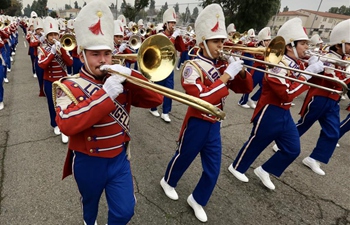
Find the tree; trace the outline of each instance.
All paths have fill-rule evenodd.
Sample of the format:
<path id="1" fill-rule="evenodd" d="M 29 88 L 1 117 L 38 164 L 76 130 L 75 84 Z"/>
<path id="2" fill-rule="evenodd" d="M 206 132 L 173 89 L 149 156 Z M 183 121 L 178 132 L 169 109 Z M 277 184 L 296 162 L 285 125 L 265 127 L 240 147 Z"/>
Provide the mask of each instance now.
<path id="1" fill-rule="evenodd" d="M 157 14 L 156 13 L 155 4 L 155 0 L 150 0 L 150 5 L 148 10 L 147 13 L 149 16 Z"/>
<path id="2" fill-rule="evenodd" d="M 177 2 L 174 7 L 175 13 L 179 13 L 179 4 Z"/>
<path id="3" fill-rule="evenodd" d="M 158 16 L 158 20 L 162 21 L 162 19 L 164 12 L 168 9 L 168 5 L 166 1 L 164 5 L 163 5 L 158 13 L 157 18 Z"/>
<path id="4" fill-rule="evenodd" d="M 79 9 L 78 2 L 76 0 L 74 3 L 74 7 L 75 9 Z"/>
<path id="5" fill-rule="evenodd" d="M 193 10 L 192 16 L 191 16 L 194 21 L 198 16 L 199 12 L 199 11 L 197 7 L 196 6 Z"/>
<path id="6" fill-rule="evenodd" d="M 30 17 L 31 11 L 32 11 L 30 6 L 28 3 L 27 5 L 23 10 L 24 17 L 25 16 Z"/>
<path id="7" fill-rule="evenodd" d="M 67 4 L 65 4 L 65 10 L 67 10 L 72 9 L 71 5 Z"/>
<path id="8" fill-rule="evenodd" d="M 87 3 L 84 1 L 83 7 L 86 6 Z"/>
<path id="9" fill-rule="evenodd" d="M 283 12 L 288 12 L 289 10 L 288 6 L 287 6 L 283 8 Z"/>
<path id="10" fill-rule="evenodd" d="M 126 2 L 127 1 L 123 0 L 121 7 L 121 10 L 124 16 L 130 20 L 132 21 L 136 19 L 136 17 L 140 11 L 149 5 L 149 0 L 135 0 L 134 5 L 133 7 L 130 3 L 126 3 Z"/>
<path id="11" fill-rule="evenodd" d="M 259 30 L 264 27 L 265 27 L 271 17 L 276 14 L 277 10 L 280 8 L 280 4 L 281 0 L 203 0 L 201 5 L 204 7 L 208 5 L 213 3 L 217 3 L 221 5 L 223 9 L 226 21 L 226 24 L 234 23 L 238 31 L 244 31 L 253 28 Z"/>
<path id="12" fill-rule="evenodd" d="M 38 15 L 40 17 L 46 16 L 47 14 L 47 0 L 37 0 L 39 1 L 34 0 L 31 6 L 31 11 L 35 11 Z"/>
<path id="13" fill-rule="evenodd" d="M 7 9 L 9 6 L 10 8 L 11 2 L 10 0 L 0 0 L 0 9 Z"/>
<path id="14" fill-rule="evenodd" d="M 49 15 L 50 16 L 53 18 L 57 18 L 58 16 L 56 11 L 51 11 Z"/>
<path id="15" fill-rule="evenodd" d="M 9 7 L 5 9 L 5 14 L 12 16 L 21 16 L 22 14 L 21 10 L 22 8 L 22 3 L 20 1 L 16 0 L 11 0 L 11 3 Z"/>
<path id="16" fill-rule="evenodd" d="M 350 15 L 350 7 L 347 7 L 343 5 L 344 6 L 338 7 L 332 7 L 327 11 L 330 13 L 340 14 L 345 15 Z"/>

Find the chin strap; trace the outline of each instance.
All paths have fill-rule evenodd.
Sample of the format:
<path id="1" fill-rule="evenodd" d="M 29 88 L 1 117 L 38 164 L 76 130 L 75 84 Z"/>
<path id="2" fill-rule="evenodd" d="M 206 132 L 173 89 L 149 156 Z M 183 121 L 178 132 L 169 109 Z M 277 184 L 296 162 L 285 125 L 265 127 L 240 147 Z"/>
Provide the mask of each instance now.
<path id="1" fill-rule="evenodd" d="M 84 60 L 86 63 L 84 63 L 84 64 L 89 72 L 90 74 L 94 74 L 93 73 L 90 68 L 88 62 L 86 58 L 85 51 L 86 50 L 83 50 L 83 54 Z"/>
<path id="2" fill-rule="evenodd" d="M 296 45 L 295 47 L 294 42 L 291 42 L 291 47 L 292 45 L 293 52 L 296 58 L 299 59 L 298 52 L 297 54 Z"/>
<path id="3" fill-rule="evenodd" d="M 214 59 L 212 56 L 206 43 L 206 40 L 204 40 L 203 43 L 206 51 L 208 55 L 211 59 Z"/>

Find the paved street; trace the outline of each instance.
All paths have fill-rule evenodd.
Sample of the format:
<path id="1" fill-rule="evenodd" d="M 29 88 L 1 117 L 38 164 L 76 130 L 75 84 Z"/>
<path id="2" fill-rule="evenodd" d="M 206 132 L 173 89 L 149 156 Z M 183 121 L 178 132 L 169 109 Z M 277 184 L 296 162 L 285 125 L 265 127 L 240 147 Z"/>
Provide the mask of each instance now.
<path id="1" fill-rule="evenodd" d="M 280 178 L 271 178 L 277 190 L 271 191 L 264 187 L 252 170 L 257 167 L 273 154 L 271 144 L 252 165 L 246 174 L 250 179 L 249 183 L 242 183 L 232 176 L 227 169 L 230 164 L 249 135 L 252 127 L 250 120 L 253 110 L 240 108 L 237 104 L 240 96 L 232 92 L 226 101 L 226 109 L 227 118 L 222 125 L 222 138 L 223 148 L 221 173 L 217 185 L 211 198 L 205 209 L 208 216 L 208 225 L 258 225 L 350 225 L 350 132 L 339 141 L 341 147 L 337 148 L 329 164 L 321 167 L 327 172 L 325 176 L 317 175 L 301 163 L 302 159 L 310 154 L 318 138 L 320 127 L 316 123 L 301 139 L 302 153 Z M 0 225 L 83 225 L 77 187 L 71 176 L 62 181 L 62 172 L 67 146 L 61 142 L 60 136 L 55 136 L 50 126 L 46 98 L 38 97 L 39 91 L 37 79 L 33 77 L 30 67 L 30 59 L 20 30 L 20 38 L 12 71 L 8 76 L 10 83 L 5 84 L 4 110 L 0 111 Z M 199 156 L 181 179 L 176 189 L 179 195 L 179 201 L 173 201 L 167 198 L 161 189 L 159 182 L 175 149 L 177 139 L 187 107 L 181 103 L 173 102 L 173 109 L 171 113 L 172 122 L 168 125 L 159 118 L 155 118 L 145 109 L 133 108 L 131 115 L 132 143 L 131 141 L 132 155 L 131 162 L 134 179 L 135 193 L 137 200 L 135 214 L 129 224 L 164 225 L 189 225 L 202 224 L 195 217 L 193 211 L 187 204 L 186 200 L 198 181 L 201 173 L 201 165 Z M 104 197 L 100 204 L 98 224 L 105 225 L 107 220 L 107 209 Z M 295 106 L 291 109 L 294 119 L 299 119 L 298 115 L 304 95 L 295 99 Z M 340 101 L 341 119 L 345 118 L 348 113 L 345 109 L 350 99 Z M 181 91 L 179 72 L 175 71 L 176 89 Z"/>

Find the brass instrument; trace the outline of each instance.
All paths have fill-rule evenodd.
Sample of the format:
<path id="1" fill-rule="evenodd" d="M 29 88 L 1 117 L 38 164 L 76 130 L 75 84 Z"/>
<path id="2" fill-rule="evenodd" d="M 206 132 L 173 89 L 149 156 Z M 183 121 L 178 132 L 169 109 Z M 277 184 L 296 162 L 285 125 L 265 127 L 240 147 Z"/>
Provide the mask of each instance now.
<path id="1" fill-rule="evenodd" d="M 136 24 L 132 26 L 131 29 L 130 29 L 133 34 L 137 34 L 139 31 L 138 24 L 137 26 Z"/>
<path id="2" fill-rule="evenodd" d="M 2 29 L 6 26 L 5 25 L 4 23 L 0 21 L 0 29 Z"/>
<path id="3" fill-rule="evenodd" d="M 65 34 L 61 37 L 59 41 L 64 49 L 67 51 L 70 51 L 74 49 L 77 45 L 76 39 L 74 34 L 72 33 L 67 33 Z"/>
<path id="4" fill-rule="evenodd" d="M 333 89 L 310 83 L 306 81 L 301 81 L 297 79 L 291 77 L 285 76 L 275 73 L 257 68 L 251 66 L 245 65 L 246 68 L 250 68 L 258 71 L 270 74 L 274 76 L 308 85 L 314 87 L 339 94 L 340 95 L 346 94 L 348 90 L 346 83 L 342 81 L 337 78 L 328 77 L 326 76 L 297 69 L 286 66 L 279 65 L 279 62 L 281 62 L 284 54 L 285 44 L 284 37 L 278 36 L 271 40 L 270 44 L 265 48 L 238 47 L 234 46 L 224 46 L 224 49 L 237 50 L 248 52 L 256 54 L 264 54 L 264 61 L 232 53 L 226 50 L 219 51 L 224 57 L 230 55 L 244 59 L 253 61 L 258 62 L 264 64 L 268 68 L 278 67 L 284 69 L 293 71 L 328 80 L 332 81 L 341 85 L 344 90 L 340 91 Z"/>
<path id="5" fill-rule="evenodd" d="M 160 81 L 165 79 L 174 70 L 176 58 L 176 51 L 174 46 L 168 38 L 162 35 L 153 35 L 145 40 L 141 46 L 137 55 L 135 54 L 128 54 L 131 55 L 136 55 L 141 73 L 151 81 Z M 118 74 L 126 78 L 127 81 L 139 86 L 150 90 L 195 108 L 208 114 L 215 115 L 218 119 L 222 120 L 225 118 L 225 114 L 222 110 L 203 100 L 186 94 L 181 92 L 177 91 L 146 81 L 114 71 L 110 69 L 107 69 L 108 72 L 114 74 Z"/>
<path id="6" fill-rule="evenodd" d="M 144 28 L 140 28 L 142 29 L 139 29 L 139 34 L 142 36 L 146 36 L 147 32 Z"/>

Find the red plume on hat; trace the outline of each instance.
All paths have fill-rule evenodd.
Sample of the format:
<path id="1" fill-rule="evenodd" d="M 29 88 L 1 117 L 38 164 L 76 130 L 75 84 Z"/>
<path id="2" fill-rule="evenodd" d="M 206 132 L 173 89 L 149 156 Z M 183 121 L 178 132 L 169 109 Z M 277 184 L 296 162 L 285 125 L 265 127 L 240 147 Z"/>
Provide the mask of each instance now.
<path id="1" fill-rule="evenodd" d="M 215 25 L 211 30 L 213 32 L 214 32 L 218 31 L 219 25 L 219 20 L 218 19 L 219 15 L 216 15 L 217 19 L 217 23 Z"/>
<path id="2" fill-rule="evenodd" d="M 102 15 L 102 12 L 99 11 L 97 14 L 97 15 L 99 18 L 97 23 L 93 25 L 90 26 L 89 29 L 93 34 L 98 35 L 100 32 L 103 36 L 104 35 L 101 29 L 101 23 L 100 19 Z"/>

